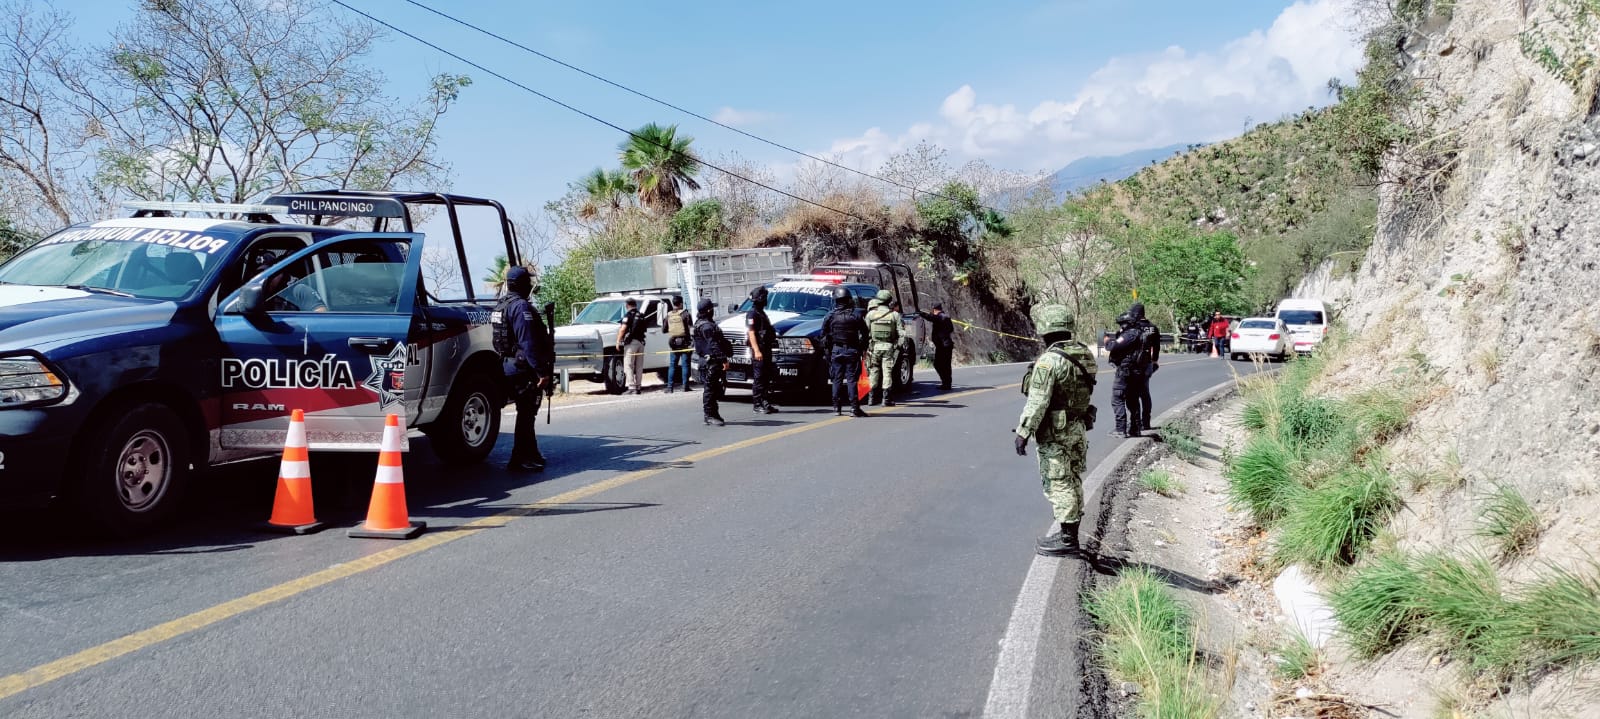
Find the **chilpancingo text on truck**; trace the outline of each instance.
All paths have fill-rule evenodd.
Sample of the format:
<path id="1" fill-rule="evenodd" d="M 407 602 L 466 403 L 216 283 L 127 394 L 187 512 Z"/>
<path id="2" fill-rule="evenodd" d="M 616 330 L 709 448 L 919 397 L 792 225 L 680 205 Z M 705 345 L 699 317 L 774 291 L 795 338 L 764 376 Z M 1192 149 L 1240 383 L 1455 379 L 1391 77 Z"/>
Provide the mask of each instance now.
<path id="1" fill-rule="evenodd" d="M 499 202 L 439 193 L 335 191 L 274 196 L 258 204 L 134 203 L 134 216 L 73 226 L 42 239 L 0 267 L 0 497 L 66 497 L 78 502 L 103 529 L 126 533 L 148 528 L 168 518 L 199 469 L 281 452 L 288 409 L 304 409 L 311 448 L 323 451 L 373 451 L 389 413 L 400 414 L 407 426 L 427 433 L 436 452 L 448 462 L 479 462 L 493 449 L 504 403 L 488 320 L 495 298 L 476 294 L 468 272 L 459 211 L 493 212 L 507 258 L 519 262 L 514 230 Z M 452 248 L 461 281 L 448 290 L 425 283 L 420 270 L 424 237 L 413 229 L 417 207 L 437 208 L 450 220 L 451 236 L 433 244 Z M 368 224 L 369 232 L 326 226 L 324 220 Z M 305 225 L 281 221 L 278 215 L 309 217 Z"/>

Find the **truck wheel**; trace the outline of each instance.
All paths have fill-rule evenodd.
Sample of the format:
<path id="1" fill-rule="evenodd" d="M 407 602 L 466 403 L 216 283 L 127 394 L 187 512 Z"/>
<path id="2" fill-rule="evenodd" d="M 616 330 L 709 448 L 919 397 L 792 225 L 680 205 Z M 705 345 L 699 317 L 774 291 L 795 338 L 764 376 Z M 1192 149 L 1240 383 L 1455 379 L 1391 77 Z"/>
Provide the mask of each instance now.
<path id="1" fill-rule="evenodd" d="M 128 536 L 148 531 L 168 522 L 175 515 L 190 474 L 190 452 L 188 435 L 182 422 L 172 410 L 162 404 L 145 402 L 110 416 L 87 434 L 90 439 L 76 471 L 74 498 L 77 504 L 95 520 L 98 528 L 113 536 Z"/>
<path id="2" fill-rule="evenodd" d="M 620 353 L 608 350 L 603 359 L 602 375 L 606 391 L 610 394 L 621 394 L 627 389 L 627 381 L 623 357 Z"/>
<path id="3" fill-rule="evenodd" d="M 498 437 L 501 418 L 501 409 L 504 405 L 499 388 L 488 378 L 479 374 L 463 373 L 459 377 L 440 415 L 426 430 L 436 454 L 445 462 L 451 464 L 470 464 L 482 461 L 491 453 Z"/>
<path id="4" fill-rule="evenodd" d="M 914 356 L 902 353 L 894 369 L 894 377 L 893 390 L 898 391 L 904 390 L 912 386 L 915 361 Z"/>

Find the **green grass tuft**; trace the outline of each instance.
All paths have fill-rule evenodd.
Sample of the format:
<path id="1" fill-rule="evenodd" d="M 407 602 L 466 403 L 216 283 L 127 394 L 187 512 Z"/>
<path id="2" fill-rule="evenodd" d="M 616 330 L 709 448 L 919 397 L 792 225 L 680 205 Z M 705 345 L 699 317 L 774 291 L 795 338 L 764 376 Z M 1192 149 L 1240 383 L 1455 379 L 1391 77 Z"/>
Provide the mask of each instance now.
<path id="1" fill-rule="evenodd" d="M 1530 548 L 1539 535 L 1541 528 L 1539 517 L 1532 507 L 1514 487 L 1507 485 L 1498 485 L 1495 490 L 1481 499 L 1482 511 L 1480 518 L 1479 534 L 1496 542 L 1500 558 L 1506 560 L 1520 555 Z"/>
<path id="2" fill-rule="evenodd" d="M 1536 663 L 1540 665 L 1558 665 L 1567 663 L 1600 661 L 1600 567 L 1590 567 L 1594 571 L 1587 577 L 1566 569 L 1551 568 L 1525 594 L 1517 604 L 1517 613 L 1523 620 L 1522 628 L 1532 639 Z"/>
<path id="3" fill-rule="evenodd" d="M 1253 431 L 1260 431 L 1267 428 L 1272 416 L 1272 398 L 1268 391 L 1259 391 L 1250 394 L 1246 399 L 1241 411 L 1241 422 L 1244 427 Z"/>
<path id="4" fill-rule="evenodd" d="M 1118 679 L 1138 683 L 1142 689 L 1139 698 L 1138 714 L 1149 719 L 1211 719 L 1222 709 L 1219 694 L 1213 691 L 1197 652 L 1192 613 L 1149 571 L 1140 569 L 1122 573 L 1114 584 L 1090 594 L 1084 606 L 1102 632 L 1100 655 L 1109 672 Z"/>
<path id="5" fill-rule="evenodd" d="M 1280 436 L 1285 442 L 1310 449 L 1323 448 L 1352 429 L 1350 421 L 1346 418 L 1343 405 L 1335 400 L 1307 396 L 1297 393 L 1282 397 Z"/>
<path id="6" fill-rule="evenodd" d="M 1231 500 L 1247 508 L 1256 524 L 1266 527 L 1281 517 L 1291 503 L 1305 489 L 1294 479 L 1295 455 L 1291 450 L 1276 439 L 1266 435 L 1259 435 L 1249 441 L 1227 471 Z"/>
<path id="7" fill-rule="evenodd" d="M 1160 431 L 1162 441 L 1181 457 L 1191 462 L 1200 456 L 1203 445 L 1199 435 L 1199 429 L 1195 421 L 1186 417 L 1172 420 L 1162 427 Z"/>
<path id="8" fill-rule="evenodd" d="M 1504 671 L 1523 665 L 1529 659 L 1521 645 L 1527 640 L 1526 619 L 1515 612 L 1503 593 L 1494 566 L 1482 558 L 1462 558 L 1440 554 L 1425 555 L 1419 560 L 1418 569 L 1422 581 L 1415 601 L 1426 625 L 1433 630 L 1473 668 Z"/>
<path id="9" fill-rule="evenodd" d="M 1335 474 L 1301 496 L 1288 509 L 1282 520 L 1276 555 L 1279 561 L 1286 564 L 1301 563 L 1322 571 L 1352 563 L 1400 504 L 1394 480 L 1385 469 L 1373 462 L 1357 467 L 1349 467 Z"/>
<path id="10" fill-rule="evenodd" d="M 1415 561 L 1400 553 L 1386 553 L 1361 566 L 1333 588 L 1327 598 L 1348 645 L 1361 657 L 1371 658 L 1388 651 L 1406 639 L 1418 629 L 1417 621 L 1422 613 L 1416 602 L 1422 583 Z"/>
<path id="11" fill-rule="evenodd" d="M 1181 483 L 1175 479 L 1169 471 L 1162 469 L 1152 469 L 1141 474 L 1139 478 L 1140 484 L 1150 490 L 1167 497 L 1172 497 L 1186 490 Z"/>
<path id="12" fill-rule="evenodd" d="M 1277 649 L 1277 660 L 1274 667 L 1274 671 L 1278 678 L 1285 681 L 1296 681 L 1317 673 L 1322 665 L 1319 650 L 1301 632 L 1292 630 L 1290 635 L 1284 644 Z"/>
<path id="13" fill-rule="evenodd" d="M 1409 400 L 1398 390 L 1386 387 L 1371 390 L 1355 397 L 1350 404 L 1349 409 L 1361 434 L 1370 442 L 1383 443 L 1394 437 L 1410 421 Z"/>

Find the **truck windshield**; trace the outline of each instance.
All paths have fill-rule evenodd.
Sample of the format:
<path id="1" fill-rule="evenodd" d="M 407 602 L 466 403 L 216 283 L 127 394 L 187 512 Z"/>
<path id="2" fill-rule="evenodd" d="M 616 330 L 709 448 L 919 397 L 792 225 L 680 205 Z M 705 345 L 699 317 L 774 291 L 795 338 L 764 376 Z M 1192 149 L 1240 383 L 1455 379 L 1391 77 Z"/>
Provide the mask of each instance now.
<path id="1" fill-rule="evenodd" d="M 589 303 L 574 319 L 573 324 L 589 324 L 620 323 L 626 309 L 623 300 L 597 300 Z"/>
<path id="2" fill-rule="evenodd" d="M 826 315 L 832 309 L 833 303 L 830 294 L 799 291 L 778 291 L 769 293 L 767 308 L 768 312 L 787 312 L 801 314 Z M 748 312 L 751 308 L 751 302 L 747 299 L 739 308 L 738 312 Z"/>
<path id="3" fill-rule="evenodd" d="M 134 241 L 90 240 L 58 242 L 47 239 L 18 255 L 0 267 L 0 283 L 45 286 L 68 286 L 89 291 L 99 291 L 151 299 L 179 299 L 192 293 L 221 259 L 223 255 Z"/>
<path id="4" fill-rule="evenodd" d="M 1280 310 L 1277 317 L 1289 325 L 1319 325 L 1324 324 L 1324 317 L 1322 312 L 1314 310 Z"/>

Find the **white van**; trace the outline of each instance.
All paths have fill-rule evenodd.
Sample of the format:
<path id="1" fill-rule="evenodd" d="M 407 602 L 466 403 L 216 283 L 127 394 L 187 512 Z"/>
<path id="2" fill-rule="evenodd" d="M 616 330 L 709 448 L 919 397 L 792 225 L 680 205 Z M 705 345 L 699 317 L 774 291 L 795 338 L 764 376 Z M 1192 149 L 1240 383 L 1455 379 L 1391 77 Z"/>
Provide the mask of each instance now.
<path id="1" fill-rule="evenodd" d="M 1288 298 L 1280 301 L 1274 316 L 1284 322 L 1290 333 L 1294 350 L 1300 353 L 1310 353 L 1326 336 L 1331 322 L 1331 318 L 1325 305 L 1321 300 Z"/>

